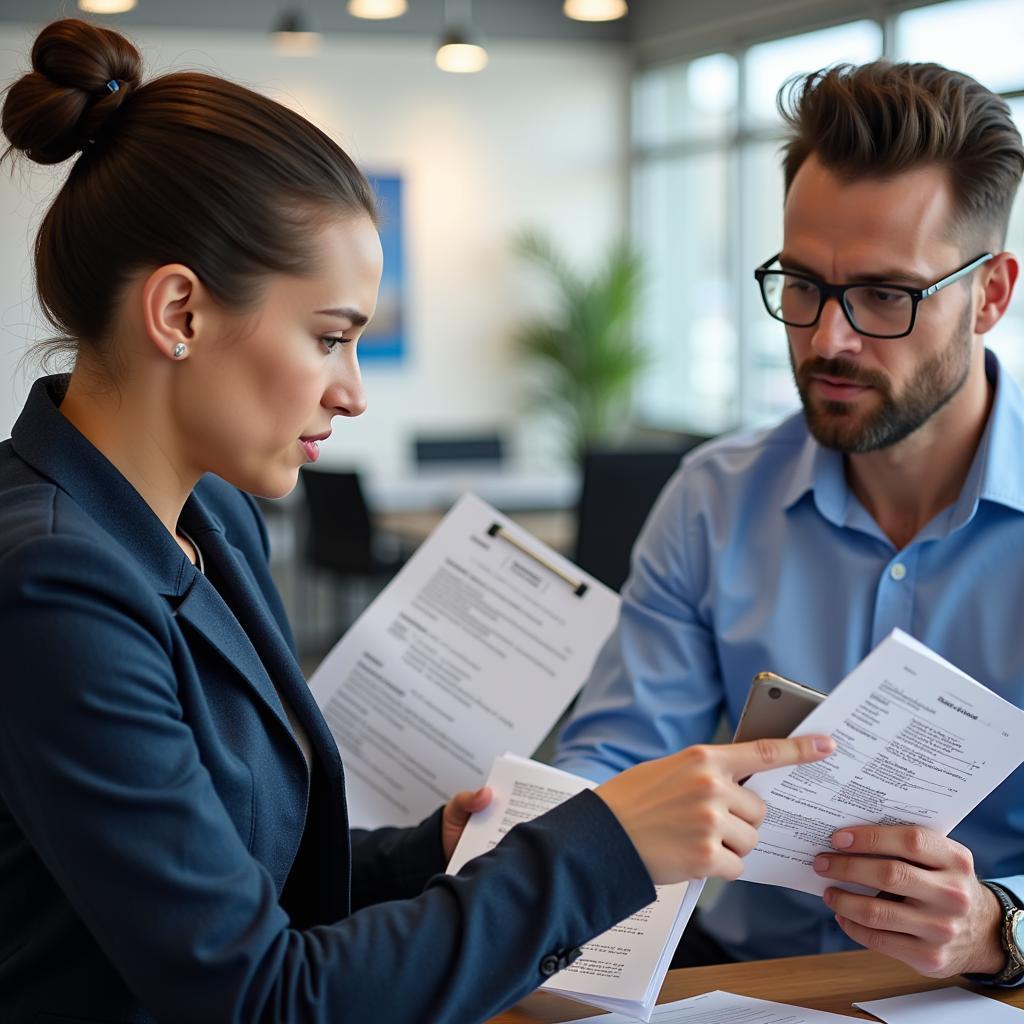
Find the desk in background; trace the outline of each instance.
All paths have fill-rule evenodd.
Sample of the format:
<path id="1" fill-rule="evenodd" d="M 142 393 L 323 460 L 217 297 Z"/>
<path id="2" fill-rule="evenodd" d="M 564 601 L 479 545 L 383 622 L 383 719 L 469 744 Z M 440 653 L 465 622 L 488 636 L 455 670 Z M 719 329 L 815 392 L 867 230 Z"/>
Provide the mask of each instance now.
<path id="1" fill-rule="evenodd" d="M 576 539 L 576 520 L 575 511 L 571 509 L 554 509 L 546 511 L 514 511 L 505 513 L 508 517 L 552 549 L 571 557 Z M 424 541 L 443 518 L 445 511 L 412 510 L 377 513 L 373 516 L 375 527 L 382 532 L 398 538 L 408 549 L 415 549 Z"/>
<path id="2" fill-rule="evenodd" d="M 363 483 L 369 505 L 377 513 L 448 510 L 464 493 L 471 492 L 506 514 L 523 511 L 574 509 L 579 496 L 580 474 L 573 468 L 553 469 L 542 473 L 503 469 L 460 467 L 456 469 L 439 467 L 395 477 L 380 476 L 372 473 L 363 474 Z"/>
<path id="3" fill-rule="evenodd" d="M 877 999 L 952 985 L 957 979 L 934 980 L 922 977 L 901 963 L 868 950 L 676 970 L 668 974 L 658 1002 L 669 1002 L 711 991 L 719 990 L 847 1015 L 854 1019 L 877 1021 L 877 1019 L 851 1007 L 854 1000 Z M 532 995 L 512 1009 L 493 1018 L 489 1024 L 551 1024 L 593 1016 L 601 1011 L 581 1004 L 540 992 Z M 974 986 L 973 990 L 1024 1009 L 1024 987 L 1006 990 Z"/>
<path id="4" fill-rule="evenodd" d="M 473 493 L 499 510 L 550 547 L 571 556 L 576 538 L 576 505 L 580 486 L 578 473 L 573 470 L 551 471 L 543 474 L 487 470 L 422 471 L 402 478 L 392 479 L 368 476 L 365 485 L 376 528 L 382 532 L 396 536 L 409 548 L 418 547 L 433 530 L 450 507 L 464 494 Z"/>

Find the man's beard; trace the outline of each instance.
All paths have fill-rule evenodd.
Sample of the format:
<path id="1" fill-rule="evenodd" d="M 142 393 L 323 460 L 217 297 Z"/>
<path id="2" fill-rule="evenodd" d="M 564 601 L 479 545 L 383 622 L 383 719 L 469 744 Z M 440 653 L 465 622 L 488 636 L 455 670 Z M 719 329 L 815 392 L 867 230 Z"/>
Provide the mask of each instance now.
<path id="1" fill-rule="evenodd" d="M 850 360 L 810 358 L 796 368 L 790 346 L 790 360 L 809 430 L 814 438 L 824 446 L 848 454 L 872 452 L 895 445 L 918 429 L 957 394 L 967 379 L 973 342 L 971 329 L 972 303 L 968 302 L 948 345 L 916 369 L 901 395 L 895 396 L 889 379 L 879 371 L 861 369 Z M 811 395 L 812 377 L 819 374 L 872 387 L 879 398 L 878 404 L 872 412 L 857 419 L 854 403 L 832 400 L 815 401 Z M 908 343 L 908 339 L 894 339 L 886 344 Z"/>

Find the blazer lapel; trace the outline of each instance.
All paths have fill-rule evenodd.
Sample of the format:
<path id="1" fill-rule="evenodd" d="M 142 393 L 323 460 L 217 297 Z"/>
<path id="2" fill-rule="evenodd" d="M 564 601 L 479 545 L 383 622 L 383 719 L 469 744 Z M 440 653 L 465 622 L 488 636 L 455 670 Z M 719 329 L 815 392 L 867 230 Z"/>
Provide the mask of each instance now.
<path id="1" fill-rule="evenodd" d="M 262 598 L 260 588 L 243 554 L 221 535 L 210 546 L 210 559 L 216 564 L 217 578 L 230 592 L 226 595 L 237 612 L 247 635 L 251 638 L 262 664 L 308 735 L 314 752 L 333 783 L 344 786 L 340 757 L 336 743 L 313 697 L 299 665 L 273 617 Z"/>
<path id="2" fill-rule="evenodd" d="M 231 666 L 273 713 L 290 735 L 291 729 L 275 687 L 260 657 L 239 621 L 229 606 L 205 576 L 197 572 L 193 583 L 175 610 L 179 623 L 185 623 L 204 638 Z"/>

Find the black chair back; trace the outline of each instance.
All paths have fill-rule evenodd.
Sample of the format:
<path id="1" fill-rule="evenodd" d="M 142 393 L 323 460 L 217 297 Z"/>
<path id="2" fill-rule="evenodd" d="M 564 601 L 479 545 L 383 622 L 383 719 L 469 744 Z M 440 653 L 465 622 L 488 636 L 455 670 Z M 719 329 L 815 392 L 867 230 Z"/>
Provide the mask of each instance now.
<path id="1" fill-rule="evenodd" d="M 372 521 L 357 472 L 305 468 L 300 472 L 306 504 L 307 520 L 306 558 L 314 565 L 345 575 L 371 575 L 374 571 Z"/>
<path id="2" fill-rule="evenodd" d="M 636 539 L 657 497 L 687 451 L 707 438 L 685 437 L 680 446 L 665 450 L 591 450 L 584 455 L 581 494 L 578 509 L 577 541 L 574 560 L 583 569 L 616 591 L 620 590 L 629 574 L 631 552 Z"/>

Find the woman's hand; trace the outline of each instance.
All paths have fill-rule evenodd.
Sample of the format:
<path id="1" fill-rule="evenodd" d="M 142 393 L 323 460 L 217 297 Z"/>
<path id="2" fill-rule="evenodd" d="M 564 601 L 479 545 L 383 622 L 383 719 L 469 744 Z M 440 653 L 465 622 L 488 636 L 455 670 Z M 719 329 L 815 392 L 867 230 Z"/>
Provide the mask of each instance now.
<path id="1" fill-rule="evenodd" d="M 443 850 L 446 862 L 450 860 L 466 824 L 473 813 L 484 809 L 491 803 L 492 793 L 489 787 L 483 787 L 475 791 L 462 791 L 453 796 L 446 805 L 443 812 L 441 834 Z"/>
<path id="2" fill-rule="evenodd" d="M 767 809 L 759 796 L 739 786 L 739 781 L 759 771 L 821 760 L 833 753 L 835 742 L 828 736 L 808 736 L 786 739 L 766 739 L 731 745 L 698 745 L 669 756 L 637 765 L 598 787 L 595 792 L 604 799 L 634 843 L 655 885 L 713 876 L 734 880 L 743 872 L 742 858 L 757 845 L 757 831 Z"/>

